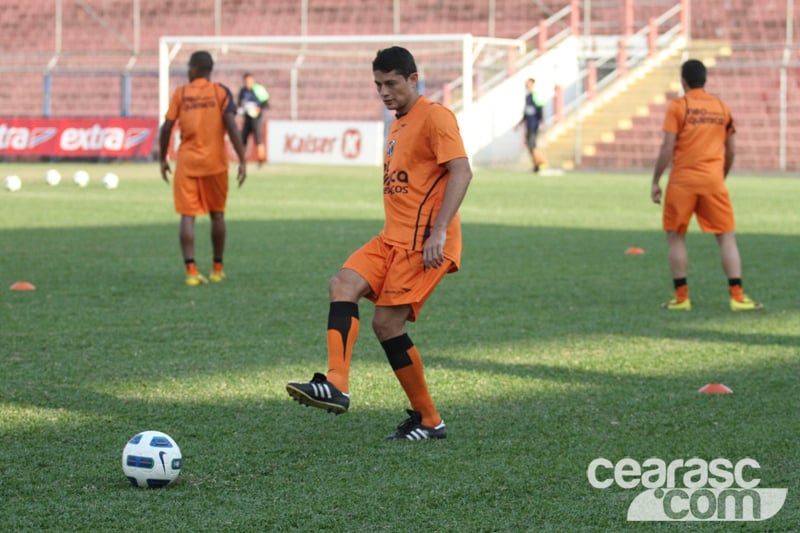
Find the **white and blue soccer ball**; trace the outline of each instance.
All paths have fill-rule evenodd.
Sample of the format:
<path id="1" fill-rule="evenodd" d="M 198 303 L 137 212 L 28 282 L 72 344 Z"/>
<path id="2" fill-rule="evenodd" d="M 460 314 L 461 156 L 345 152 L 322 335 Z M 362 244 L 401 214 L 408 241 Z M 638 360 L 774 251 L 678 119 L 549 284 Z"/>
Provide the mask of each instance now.
<path id="1" fill-rule="evenodd" d="M 14 192 L 18 191 L 21 187 L 22 183 L 19 177 L 15 175 L 10 175 L 5 178 L 4 183 L 4 188 L 10 192 Z"/>
<path id="2" fill-rule="evenodd" d="M 86 187 L 90 181 L 90 177 L 87 171 L 81 170 L 77 170 L 73 175 L 73 181 L 77 186 L 82 187 Z"/>
<path id="3" fill-rule="evenodd" d="M 45 174 L 45 182 L 51 186 L 55 186 L 59 184 L 62 178 L 62 177 L 58 170 L 54 169 L 48 169 Z"/>
<path id="4" fill-rule="evenodd" d="M 179 448 L 174 439 L 165 433 L 150 430 L 135 435 L 126 445 L 122 454 L 122 470 L 132 485 L 145 488 L 159 488 L 169 486 L 179 475 L 183 465 L 183 459 Z"/>
<path id="5" fill-rule="evenodd" d="M 115 174 L 110 172 L 105 174 L 102 180 L 102 185 L 107 189 L 116 189 L 119 184 L 119 177 Z"/>

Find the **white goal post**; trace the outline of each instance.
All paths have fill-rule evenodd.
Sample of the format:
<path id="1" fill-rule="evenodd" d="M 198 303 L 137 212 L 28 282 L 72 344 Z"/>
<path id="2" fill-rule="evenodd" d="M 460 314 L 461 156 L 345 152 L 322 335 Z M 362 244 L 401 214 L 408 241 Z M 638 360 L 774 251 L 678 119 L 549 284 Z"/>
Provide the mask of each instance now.
<path id="1" fill-rule="evenodd" d="M 224 62 L 225 68 L 242 70 L 262 62 L 269 62 L 272 68 L 288 72 L 290 91 L 291 119 L 297 119 L 299 73 L 308 68 L 337 68 L 341 65 L 362 69 L 373 59 L 376 46 L 367 47 L 363 45 L 388 46 L 414 44 L 413 51 L 423 79 L 435 69 L 447 64 L 438 74 L 438 80 L 447 79 L 445 92 L 453 95 L 452 104 L 465 111 L 473 104 L 476 94 L 475 82 L 487 87 L 495 80 L 505 78 L 509 66 L 527 51 L 523 40 L 482 37 L 477 37 L 470 34 L 431 34 L 425 35 L 304 36 L 162 36 L 159 42 L 159 122 L 163 121 L 171 96 L 170 78 L 179 74 L 172 70 L 173 63 L 183 61 L 182 67 L 187 64 L 190 52 L 200 49 L 208 50 L 218 63 Z M 434 85 L 428 91 L 441 99 L 443 89 Z M 453 65 L 453 57 L 460 58 Z M 185 76 L 185 70 L 181 70 L 180 75 Z"/>

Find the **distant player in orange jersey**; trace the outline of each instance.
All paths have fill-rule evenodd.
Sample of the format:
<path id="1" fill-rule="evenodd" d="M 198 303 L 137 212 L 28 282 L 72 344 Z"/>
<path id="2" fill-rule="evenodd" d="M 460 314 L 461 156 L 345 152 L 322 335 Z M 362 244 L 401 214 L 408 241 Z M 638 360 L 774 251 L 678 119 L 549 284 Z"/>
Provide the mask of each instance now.
<path id="1" fill-rule="evenodd" d="M 413 56 L 404 48 L 392 47 L 379 51 L 373 62 L 373 75 L 377 91 L 387 109 L 396 111 L 396 119 L 390 126 L 384 157 L 383 189 L 385 224 L 380 234 L 352 254 L 331 281 L 329 287 L 330 303 L 328 319 L 328 376 L 316 373 L 310 383 L 288 383 L 288 393 L 301 403 L 339 414 L 348 410 L 350 402 L 348 377 L 353 349 L 359 333 L 359 300 L 364 296 L 376 304 L 372 327 L 391 365 L 411 404 L 408 417 L 388 439 L 422 440 L 446 437 L 446 428 L 428 391 L 419 351 L 406 331 L 406 321 L 416 321 L 424 303 L 447 273 L 458 271 L 461 254 L 461 233 L 458 210 L 471 181 L 472 173 L 454 114 L 446 108 L 428 100 L 418 92 L 418 73 Z"/>
<path id="2" fill-rule="evenodd" d="M 210 77 L 213 67 L 213 61 L 209 52 L 199 51 L 192 54 L 188 66 L 189 83 L 175 89 L 159 136 L 161 176 L 169 184 L 167 152 L 174 122 L 179 121 L 181 141 L 177 151 L 177 161 L 173 184 L 175 210 L 181 216 L 179 237 L 186 270 L 186 285 L 196 286 L 209 281 L 198 271 L 194 257 L 194 224 L 196 216 L 210 213 L 213 254 L 213 266 L 209 277 L 212 282 L 224 281 L 223 258 L 226 234 L 224 215 L 228 189 L 228 172 L 229 164 L 225 139 L 226 131 L 239 159 L 238 184 L 242 185 L 247 177 L 244 147 L 235 122 L 237 109 L 230 90 L 222 84 L 210 82 Z"/>
<path id="3" fill-rule="evenodd" d="M 670 103 L 663 126 L 664 136 L 653 174 L 651 198 L 654 203 L 661 203 L 662 191 L 659 182 L 663 173 L 671 163 L 672 167 L 664 201 L 663 216 L 663 228 L 667 235 L 669 263 L 674 283 L 675 297 L 663 305 L 665 309 L 690 311 L 691 307 L 687 282 L 688 260 L 685 237 L 692 215 L 696 215 L 702 231 L 715 234 L 720 250 L 722 266 L 728 279 L 730 298 L 729 306 L 732 311 L 744 311 L 762 309 L 762 305 L 752 300 L 743 293 L 742 282 L 741 261 L 734 231 L 734 216 L 725 181 L 734 161 L 734 122 L 727 105 L 718 98 L 705 92 L 706 69 L 702 62 L 690 59 L 682 65 L 681 76 L 685 95 L 675 99 Z"/>

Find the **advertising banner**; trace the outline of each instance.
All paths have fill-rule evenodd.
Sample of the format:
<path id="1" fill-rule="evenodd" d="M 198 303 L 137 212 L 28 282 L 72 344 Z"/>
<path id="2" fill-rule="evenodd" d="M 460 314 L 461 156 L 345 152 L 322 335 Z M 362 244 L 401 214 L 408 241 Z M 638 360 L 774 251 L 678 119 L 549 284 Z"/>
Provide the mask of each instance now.
<path id="1" fill-rule="evenodd" d="M 290 163 L 377 166 L 382 164 L 382 152 L 384 136 L 384 124 L 379 121 L 290 121 L 270 120 L 268 130 L 268 147 L 269 161 L 275 163 Z"/>
<path id="2" fill-rule="evenodd" d="M 157 119 L 116 117 L 102 118 L 0 118 L 0 156 L 98 157 L 119 158 L 147 157 L 151 155 L 158 125 Z"/>

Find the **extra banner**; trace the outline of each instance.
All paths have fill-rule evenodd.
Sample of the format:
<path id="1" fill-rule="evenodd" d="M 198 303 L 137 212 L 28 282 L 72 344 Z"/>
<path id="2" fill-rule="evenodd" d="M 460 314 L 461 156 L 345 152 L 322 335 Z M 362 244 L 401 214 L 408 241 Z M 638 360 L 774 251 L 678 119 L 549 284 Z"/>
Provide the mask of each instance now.
<path id="1" fill-rule="evenodd" d="M 157 119 L 116 117 L 102 118 L 32 118 L 18 117 L 8 118 L 0 117 L 0 156 L 24 157 L 31 156 L 70 157 L 147 158 L 151 156 L 158 126 Z"/>

